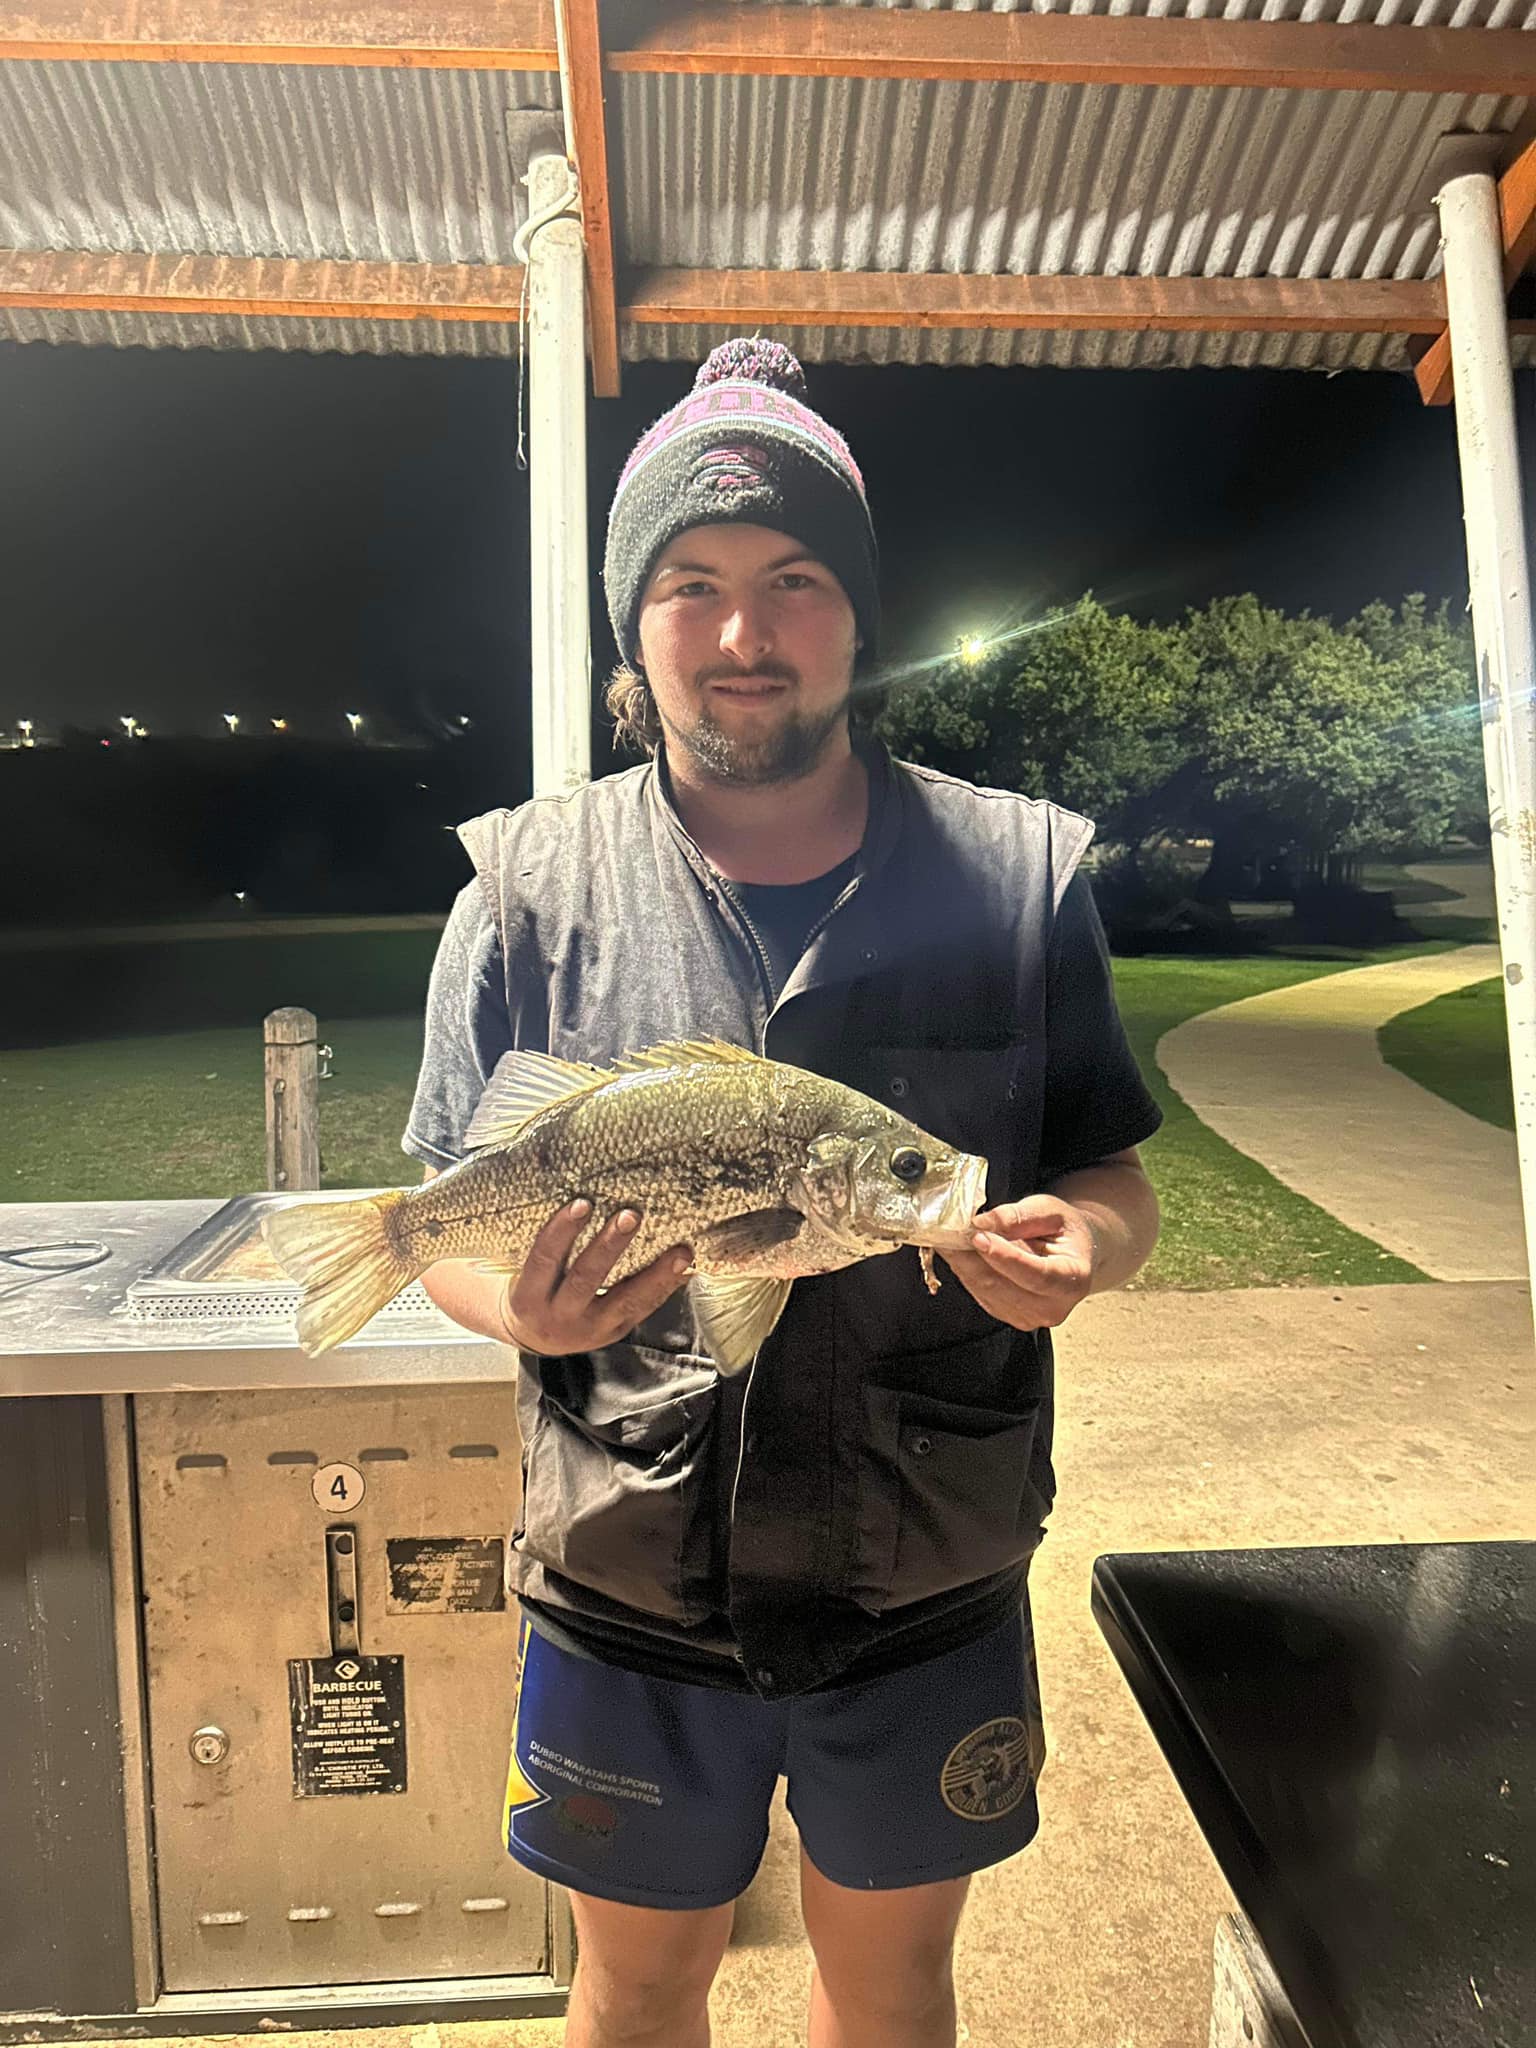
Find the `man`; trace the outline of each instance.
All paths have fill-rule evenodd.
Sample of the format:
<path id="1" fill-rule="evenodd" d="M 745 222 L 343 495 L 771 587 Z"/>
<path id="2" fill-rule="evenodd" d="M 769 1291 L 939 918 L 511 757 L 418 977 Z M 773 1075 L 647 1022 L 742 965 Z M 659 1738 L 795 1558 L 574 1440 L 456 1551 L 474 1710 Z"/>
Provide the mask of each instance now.
<path id="1" fill-rule="evenodd" d="M 657 1042 L 714 1036 L 848 1082 L 991 1163 L 990 1207 L 930 1297 L 912 1253 L 797 1282 L 781 1323 L 740 1380 L 715 1374 L 687 1309 L 685 1245 L 605 1291 L 635 1213 L 618 1212 L 574 1260 L 587 1206 L 554 1216 L 513 1282 L 444 1262 L 425 1283 L 456 1320 L 518 1347 L 525 1504 L 513 1551 L 524 1619 L 507 1809 L 510 1853 L 573 1891 L 580 1954 L 566 2034 L 573 2048 L 699 2048 L 709 2040 L 706 2003 L 739 1895 L 759 1861 L 779 1774 L 801 1835 L 803 1912 L 814 1957 L 811 2048 L 938 2048 L 955 2040 L 951 1951 L 970 1873 L 1018 1852 L 1035 1833 L 1040 1737 L 1025 1575 L 1052 1495 L 1050 1331 L 1091 1291 L 1122 1285 L 1151 1252 L 1157 1209 L 1134 1148 L 1159 1124 L 1115 1016 L 1106 952 L 1079 862 L 1093 828 L 1056 808 L 895 764 L 851 719 L 854 672 L 871 661 L 878 622 L 875 544 L 860 474 L 843 440 L 810 408 L 798 363 L 777 344 L 739 340 L 714 351 L 692 394 L 642 437 L 621 478 L 610 517 L 604 581 L 623 665 L 609 694 L 622 730 L 653 755 L 643 768 L 461 828 L 477 874 L 456 903 L 434 968 L 422 1075 L 404 1146 L 434 1171 L 450 1163 L 497 1058 L 515 1046 L 600 1063 Z"/>

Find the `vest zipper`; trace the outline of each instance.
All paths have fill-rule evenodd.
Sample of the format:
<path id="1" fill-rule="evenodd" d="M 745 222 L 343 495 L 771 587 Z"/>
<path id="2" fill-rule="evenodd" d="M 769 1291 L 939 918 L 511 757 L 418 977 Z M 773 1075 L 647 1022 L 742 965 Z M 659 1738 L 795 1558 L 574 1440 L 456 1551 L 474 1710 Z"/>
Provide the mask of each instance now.
<path id="1" fill-rule="evenodd" d="M 745 928 L 756 958 L 762 984 L 767 994 L 769 1013 L 778 1003 L 778 991 L 775 985 L 768 949 L 742 901 L 737 897 L 726 879 L 711 868 L 716 889 L 728 899 Z"/>

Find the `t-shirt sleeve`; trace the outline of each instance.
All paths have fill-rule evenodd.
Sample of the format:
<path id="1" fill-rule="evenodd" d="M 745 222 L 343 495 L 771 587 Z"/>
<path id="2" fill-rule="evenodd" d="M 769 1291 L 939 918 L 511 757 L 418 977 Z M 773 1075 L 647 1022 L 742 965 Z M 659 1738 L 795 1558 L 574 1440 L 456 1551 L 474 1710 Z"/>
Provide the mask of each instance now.
<path id="1" fill-rule="evenodd" d="M 503 956 L 494 920 L 479 882 L 470 882 L 455 901 L 434 959 L 427 999 L 422 1062 L 402 1148 L 408 1154 L 439 1169 L 452 1166 L 464 1156 L 462 1139 L 497 1062 L 512 1046 Z"/>
<path id="2" fill-rule="evenodd" d="M 1046 1026 L 1047 1044 L 1039 1180 L 1040 1185 L 1152 1137 L 1163 1121 L 1162 1112 L 1146 1086 L 1127 1040 L 1116 1003 L 1109 951 L 1087 875 L 1080 869 L 1067 886 L 1054 926 L 1049 957 Z"/>

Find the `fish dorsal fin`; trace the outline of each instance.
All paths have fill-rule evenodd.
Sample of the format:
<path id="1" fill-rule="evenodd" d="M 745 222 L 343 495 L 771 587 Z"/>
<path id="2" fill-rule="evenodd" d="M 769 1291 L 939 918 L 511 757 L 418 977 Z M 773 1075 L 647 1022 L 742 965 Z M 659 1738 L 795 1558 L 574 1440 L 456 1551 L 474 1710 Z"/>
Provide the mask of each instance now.
<path id="1" fill-rule="evenodd" d="M 615 1061 L 609 1069 L 526 1050 L 509 1052 L 500 1059 L 462 1141 L 468 1151 L 511 1141 L 537 1116 L 553 1106 L 593 1092 L 627 1075 L 697 1064 L 764 1064 L 757 1054 L 714 1039 L 665 1042 Z"/>
<path id="2" fill-rule="evenodd" d="M 462 1140 L 467 1151 L 511 1141 L 534 1118 L 553 1105 L 594 1091 L 614 1079 L 612 1072 L 584 1063 L 566 1061 L 531 1050 L 509 1052 L 500 1059 Z"/>
<path id="3" fill-rule="evenodd" d="M 733 1375 L 747 1369 L 780 1319 L 789 1297 L 792 1283 L 789 1279 L 694 1275 L 689 1287 L 702 1335 L 722 1374 Z"/>
<path id="4" fill-rule="evenodd" d="M 759 1055 L 749 1050 L 716 1039 L 663 1042 L 614 1062 L 613 1072 L 620 1074 L 699 1064 L 766 1064 Z"/>

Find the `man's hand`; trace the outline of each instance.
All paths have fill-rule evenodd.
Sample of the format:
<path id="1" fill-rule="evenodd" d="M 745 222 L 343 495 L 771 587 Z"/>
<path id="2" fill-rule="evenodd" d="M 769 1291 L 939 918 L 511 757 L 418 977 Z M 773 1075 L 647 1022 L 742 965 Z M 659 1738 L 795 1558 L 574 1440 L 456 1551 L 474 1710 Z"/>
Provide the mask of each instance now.
<path id="1" fill-rule="evenodd" d="M 603 1348 L 625 1337 L 675 1293 L 692 1263 L 689 1247 L 677 1246 L 606 1292 L 599 1293 L 641 1221 L 632 1208 L 615 1213 L 574 1261 L 569 1257 L 591 1216 L 591 1203 L 579 1200 L 558 1212 L 542 1229 L 522 1270 L 508 1285 L 501 1302 L 501 1316 L 507 1339 L 521 1349 L 548 1357 Z"/>
<path id="2" fill-rule="evenodd" d="M 999 1205 L 975 1218 L 975 1251 L 946 1252 L 942 1256 L 968 1291 L 996 1320 L 1023 1331 L 1057 1327 L 1091 1291 L 1099 1249 L 1094 1230 L 1083 1211 L 1053 1195 L 1035 1195 L 1022 1201 Z"/>

